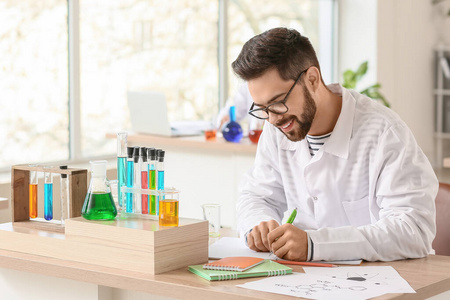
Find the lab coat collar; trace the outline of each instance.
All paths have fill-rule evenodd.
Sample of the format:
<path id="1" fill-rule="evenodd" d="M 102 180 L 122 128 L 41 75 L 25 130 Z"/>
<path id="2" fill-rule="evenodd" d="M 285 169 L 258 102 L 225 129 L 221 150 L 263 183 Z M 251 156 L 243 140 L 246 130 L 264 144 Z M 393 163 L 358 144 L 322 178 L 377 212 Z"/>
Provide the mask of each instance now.
<path id="1" fill-rule="evenodd" d="M 353 122 L 356 102 L 354 98 L 348 90 L 344 88 L 339 84 L 331 84 L 327 86 L 334 94 L 342 95 L 342 105 L 341 112 L 332 133 L 330 137 L 324 145 L 323 151 L 342 158 L 347 159 L 349 155 L 349 149 L 353 126 Z M 308 145 L 306 139 L 296 142 L 291 141 L 283 134 L 280 143 L 280 148 L 286 150 L 297 150 L 300 142 L 300 148 L 308 149 Z M 309 150 L 307 150 L 305 153 L 309 155 Z"/>
<path id="2" fill-rule="evenodd" d="M 326 142 L 323 147 L 324 152 L 346 159 L 348 158 L 349 154 L 350 140 L 352 135 L 356 101 L 350 91 L 344 88 L 339 84 L 331 84 L 327 86 L 334 94 L 342 95 L 342 106 L 340 114 L 330 137 Z"/>

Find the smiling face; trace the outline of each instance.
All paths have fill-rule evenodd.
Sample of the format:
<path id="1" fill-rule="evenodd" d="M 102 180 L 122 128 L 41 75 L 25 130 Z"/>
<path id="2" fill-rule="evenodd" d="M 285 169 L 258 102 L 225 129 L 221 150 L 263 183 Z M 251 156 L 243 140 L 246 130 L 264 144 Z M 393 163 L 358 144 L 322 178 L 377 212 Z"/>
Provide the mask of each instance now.
<path id="1" fill-rule="evenodd" d="M 304 78 L 300 78 L 299 82 L 293 88 L 285 104 L 289 110 L 284 114 L 277 114 L 269 113 L 269 117 L 268 121 L 275 126 L 292 141 L 299 141 L 305 138 L 307 134 L 310 130 L 316 114 L 316 105 L 314 100 L 306 87 L 300 83 Z M 248 81 L 248 86 L 256 107 L 264 108 L 272 103 L 283 100 L 287 93 L 294 83 L 294 80 L 285 81 L 280 76 L 276 68 L 268 71 L 259 77 Z"/>

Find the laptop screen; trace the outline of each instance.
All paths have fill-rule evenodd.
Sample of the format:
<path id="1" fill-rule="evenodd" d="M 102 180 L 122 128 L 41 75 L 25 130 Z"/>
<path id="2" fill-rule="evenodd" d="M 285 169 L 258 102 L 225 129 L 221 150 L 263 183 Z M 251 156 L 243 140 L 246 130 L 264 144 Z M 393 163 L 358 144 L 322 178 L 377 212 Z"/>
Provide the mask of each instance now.
<path id="1" fill-rule="evenodd" d="M 167 113 L 167 107 L 165 95 L 162 93 L 151 91 L 129 91 L 127 94 L 132 130 L 138 133 L 152 134 L 154 135 L 171 136 L 171 131 Z"/>
<path id="2" fill-rule="evenodd" d="M 202 135 L 204 130 L 207 126 L 207 122 L 203 121 L 198 121 L 194 122 L 190 121 L 172 123 L 169 123 L 167 105 L 165 96 L 163 93 L 152 91 L 128 91 L 127 95 L 129 108 L 131 125 L 134 132 L 148 134 L 164 136 L 189 136 Z"/>

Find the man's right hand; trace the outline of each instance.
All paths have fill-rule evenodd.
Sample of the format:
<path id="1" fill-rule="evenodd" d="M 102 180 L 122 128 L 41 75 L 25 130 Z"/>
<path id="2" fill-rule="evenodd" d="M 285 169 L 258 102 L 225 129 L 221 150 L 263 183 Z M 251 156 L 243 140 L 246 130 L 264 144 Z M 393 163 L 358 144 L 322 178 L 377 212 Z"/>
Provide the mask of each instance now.
<path id="1" fill-rule="evenodd" d="M 248 247 L 253 250 L 260 252 L 269 252 L 270 249 L 267 236 L 269 232 L 276 228 L 280 226 L 274 219 L 269 221 L 265 221 L 254 227 L 251 232 L 247 235 L 247 239 Z"/>

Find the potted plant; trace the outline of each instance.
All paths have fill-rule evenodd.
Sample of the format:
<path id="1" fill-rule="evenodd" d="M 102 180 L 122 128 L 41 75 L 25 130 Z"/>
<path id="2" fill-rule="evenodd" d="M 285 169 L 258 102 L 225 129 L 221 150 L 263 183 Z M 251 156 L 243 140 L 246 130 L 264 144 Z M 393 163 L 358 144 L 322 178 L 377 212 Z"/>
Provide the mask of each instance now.
<path id="1" fill-rule="evenodd" d="M 368 68 L 368 63 L 369 62 L 365 61 L 358 67 L 356 71 L 350 70 L 346 70 L 343 74 L 343 82 L 342 86 L 348 89 L 355 89 L 357 84 L 361 79 L 367 72 Z M 379 101 L 386 106 L 390 107 L 389 102 L 385 98 L 379 91 L 381 87 L 380 83 L 376 83 L 359 92 L 375 100 Z"/>

